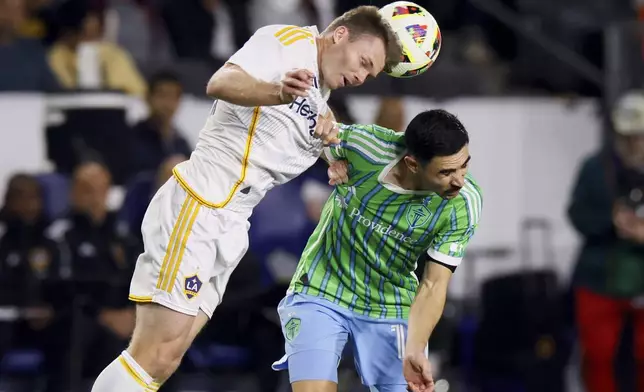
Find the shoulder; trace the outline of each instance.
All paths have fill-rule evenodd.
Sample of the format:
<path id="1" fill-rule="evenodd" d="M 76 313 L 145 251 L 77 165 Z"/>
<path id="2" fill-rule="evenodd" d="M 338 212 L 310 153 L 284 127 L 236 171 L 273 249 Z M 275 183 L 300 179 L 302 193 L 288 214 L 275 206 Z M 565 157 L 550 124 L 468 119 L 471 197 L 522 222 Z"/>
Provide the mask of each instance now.
<path id="1" fill-rule="evenodd" d="M 339 124 L 340 131 L 348 134 L 348 139 L 352 139 L 356 142 L 364 142 L 371 146 L 377 147 L 381 150 L 392 153 L 396 155 L 404 150 L 405 146 L 404 141 L 404 133 L 400 133 L 390 129 L 373 124 L 369 125 L 355 124 L 351 125 Z"/>
<path id="2" fill-rule="evenodd" d="M 483 194 L 481 189 L 472 176 L 468 174 L 466 177 L 465 185 L 461 190 L 459 194 L 452 202 L 457 214 L 466 217 L 469 225 L 476 225 L 480 219 L 483 205 Z"/>
<path id="3" fill-rule="evenodd" d="M 587 171 L 598 172 L 603 171 L 605 167 L 605 160 L 606 160 L 605 156 L 600 153 L 595 153 L 588 156 L 584 159 L 582 167 L 584 169 Z"/>
<path id="4" fill-rule="evenodd" d="M 59 43 L 54 43 L 51 47 L 48 52 L 50 56 L 54 58 L 64 56 L 69 56 L 73 55 L 73 53 L 68 47 L 64 45 Z"/>
<path id="5" fill-rule="evenodd" d="M 115 56 L 130 57 L 129 53 L 124 49 L 117 44 L 116 44 L 112 42 L 105 41 L 100 43 L 100 50 L 106 55 Z"/>
<path id="6" fill-rule="evenodd" d="M 371 138 L 377 139 L 391 143 L 403 145 L 404 143 L 404 133 L 400 133 L 390 129 L 373 124 L 338 124 L 340 131 L 356 133 Z"/>
<path id="7" fill-rule="evenodd" d="M 254 36 L 262 39 L 274 41 L 282 47 L 290 49 L 297 49 L 315 47 L 315 38 L 318 34 L 316 29 L 311 27 L 303 27 L 292 25 L 271 25 L 265 26 L 257 30 Z"/>

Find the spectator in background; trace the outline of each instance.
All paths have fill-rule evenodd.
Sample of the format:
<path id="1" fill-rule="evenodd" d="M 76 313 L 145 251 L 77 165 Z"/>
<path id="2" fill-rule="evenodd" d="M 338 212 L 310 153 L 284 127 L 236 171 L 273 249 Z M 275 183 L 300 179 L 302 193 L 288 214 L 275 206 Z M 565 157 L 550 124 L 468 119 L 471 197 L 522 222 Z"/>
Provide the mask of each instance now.
<path id="1" fill-rule="evenodd" d="M 24 0 L 0 0 L 0 91 L 53 91 L 58 89 L 58 84 L 53 76 L 46 59 L 46 53 L 42 45 L 38 40 L 33 39 L 19 38 L 19 27 L 24 23 L 26 12 Z"/>
<path id="2" fill-rule="evenodd" d="M 53 0 L 24 0 L 26 4 L 26 15 L 25 19 L 21 25 L 19 31 L 21 36 L 25 38 L 30 38 L 40 40 L 45 46 L 49 46 L 54 42 L 56 35 L 55 8 L 52 6 Z"/>
<path id="3" fill-rule="evenodd" d="M 176 55 L 180 59 L 203 60 L 212 61 L 213 37 L 215 26 L 215 18 L 213 12 L 218 2 L 217 0 L 188 0 L 176 1 L 168 0 L 163 2 L 161 14 L 165 24 Z"/>
<path id="4" fill-rule="evenodd" d="M 56 290 L 52 290 L 51 280 L 56 280 L 59 275 L 59 258 L 56 243 L 45 236 L 47 220 L 43 212 L 43 198 L 41 186 L 34 177 L 24 174 L 16 174 L 10 179 L 5 197 L 4 205 L 0 213 L 0 304 L 20 307 L 24 314 L 24 318 L 10 323 L 0 323 L 0 359 L 7 348 L 36 349 L 44 353 L 44 371 L 47 377 L 48 391 L 61 390 L 64 372 L 62 359 L 65 352 L 65 342 L 67 336 L 61 326 L 64 300 Z"/>
<path id="5" fill-rule="evenodd" d="M 149 90 L 147 98 L 149 117 L 135 125 L 133 131 L 134 140 L 132 144 L 133 152 L 131 159 L 134 173 L 147 172 L 155 172 L 166 158 L 172 155 L 179 155 L 190 156 L 192 149 L 186 140 L 176 128 L 173 122 L 175 114 L 181 102 L 182 94 L 182 86 L 176 74 L 165 72 L 155 74 L 149 81 Z"/>
<path id="6" fill-rule="evenodd" d="M 98 88 L 121 91 L 136 96 L 144 96 L 146 91 L 146 84 L 135 63 L 129 54 L 119 46 L 113 43 L 103 40 L 103 15 L 100 10 L 90 8 L 85 0 L 69 0 L 60 6 L 57 13 L 60 30 L 60 37 L 52 47 L 49 54 L 49 61 L 61 85 L 68 89 L 87 88 Z M 97 86 L 87 86 L 80 82 L 79 73 L 85 71 L 90 74 L 96 74 L 100 79 Z M 79 54 L 82 50 L 91 59 L 96 54 L 96 64 L 90 63 L 83 63 Z M 99 68 L 92 70 L 83 67 L 91 68 L 95 66 Z"/>
<path id="7" fill-rule="evenodd" d="M 230 30 L 234 42 L 235 50 L 243 45 L 250 37 L 251 33 L 248 20 L 248 4 L 250 0 L 184 0 L 180 1 L 166 0 L 162 2 L 161 15 L 177 58 L 184 60 L 196 60 L 205 61 L 215 67 L 223 66 L 224 60 L 215 57 L 214 53 L 218 22 L 215 16 L 216 12 L 227 11 L 231 23 Z"/>
<path id="8" fill-rule="evenodd" d="M 116 214 L 108 210 L 107 198 L 111 183 L 110 173 L 103 165 L 93 162 L 79 164 L 73 175 L 71 195 L 71 210 L 67 217 L 54 223 L 49 231 L 69 253 L 69 260 L 63 260 L 68 266 L 75 295 L 84 299 L 86 303 L 84 308 L 85 324 L 82 329 L 83 335 L 77 337 L 87 361 L 83 362 L 83 377 L 95 378 L 108 363 L 125 348 L 134 326 L 134 309 L 127 300 L 130 277 L 133 271 L 134 263 L 133 245 L 119 226 Z"/>
<path id="9" fill-rule="evenodd" d="M 644 293 L 644 95 L 637 93 L 625 96 L 618 104 L 613 116 L 614 129 L 617 133 L 614 145 L 586 160 L 580 171 L 569 208 L 569 215 L 571 222 L 584 239 L 573 279 L 575 290 L 577 319 L 582 353 L 583 377 L 588 392 L 616 392 L 615 361 L 624 325 L 628 315 L 632 316 L 634 327 L 634 342 L 633 346 L 637 367 L 637 391 L 644 391 L 644 307 L 635 300 Z"/>

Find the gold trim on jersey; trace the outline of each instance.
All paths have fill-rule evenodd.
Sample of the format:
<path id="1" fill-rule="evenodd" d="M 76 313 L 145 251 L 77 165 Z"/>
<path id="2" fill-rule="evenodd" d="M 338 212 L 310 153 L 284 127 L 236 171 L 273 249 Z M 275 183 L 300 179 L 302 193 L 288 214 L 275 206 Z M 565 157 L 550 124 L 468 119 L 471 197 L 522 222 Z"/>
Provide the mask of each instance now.
<path id="1" fill-rule="evenodd" d="M 193 225 L 201 205 L 198 201 L 190 195 L 187 195 L 176 221 L 171 234 L 159 275 L 156 286 L 157 289 L 165 291 L 169 293 L 172 292 L 173 285 L 186 248 L 188 238 L 192 230 Z"/>
<path id="2" fill-rule="evenodd" d="M 204 206 L 212 208 L 224 208 L 230 201 L 239 187 L 245 179 L 254 135 L 259 121 L 261 109 L 260 107 L 255 107 L 253 113 L 249 126 L 243 155 L 241 163 L 241 171 L 239 179 L 234 184 L 224 201 L 217 203 L 213 203 L 209 202 L 192 189 L 188 184 L 181 176 L 176 169 L 176 168 L 172 170 L 175 178 L 185 191 Z"/>
<path id="3" fill-rule="evenodd" d="M 119 361 L 124 368 L 125 368 L 128 373 L 139 385 L 143 387 L 145 392 L 155 392 L 160 388 L 160 384 L 156 382 L 151 382 L 149 386 L 138 373 L 129 364 L 122 356 L 119 356 Z"/>
<path id="4" fill-rule="evenodd" d="M 281 29 L 274 34 L 277 39 L 285 46 L 288 46 L 296 42 L 301 40 L 306 39 L 311 43 L 313 43 L 313 33 L 306 29 L 296 26 L 288 26 Z"/>

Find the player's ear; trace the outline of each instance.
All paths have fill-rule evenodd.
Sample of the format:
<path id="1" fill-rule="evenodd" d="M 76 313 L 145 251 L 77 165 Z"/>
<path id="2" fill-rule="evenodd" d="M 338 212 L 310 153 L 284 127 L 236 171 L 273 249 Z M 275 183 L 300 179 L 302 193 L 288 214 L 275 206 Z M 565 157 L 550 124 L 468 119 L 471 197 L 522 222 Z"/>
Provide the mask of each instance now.
<path id="1" fill-rule="evenodd" d="M 414 157 L 410 155 L 406 155 L 404 158 L 404 161 L 406 165 L 411 172 L 415 174 L 419 172 L 420 170 L 420 165 L 418 161 Z"/>
<path id="2" fill-rule="evenodd" d="M 339 26 L 334 30 L 333 35 L 333 39 L 334 43 L 338 43 L 345 39 L 348 39 L 349 35 L 349 30 L 344 26 Z"/>

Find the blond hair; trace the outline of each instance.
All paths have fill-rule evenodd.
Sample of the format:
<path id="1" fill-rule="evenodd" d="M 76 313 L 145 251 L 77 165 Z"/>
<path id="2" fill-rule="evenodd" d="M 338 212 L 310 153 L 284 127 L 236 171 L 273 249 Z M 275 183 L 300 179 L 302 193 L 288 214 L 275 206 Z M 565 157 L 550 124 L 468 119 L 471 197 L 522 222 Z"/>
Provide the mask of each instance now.
<path id="1" fill-rule="evenodd" d="M 325 29 L 324 33 L 329 33 L 342 26 L 348 28 L 350 40 L 354 40 L 363 35 L 370 35 L 382 39 L 385 45 L 386 55 L 384 70 L 387 72 L 391 71 L 401 60 L 402 56 L 402 47 L 397 36 L 389 24 L 380 13 L 377 7 L 373 6 L 359 6 L 348 11 L 338 17 Z"/>

